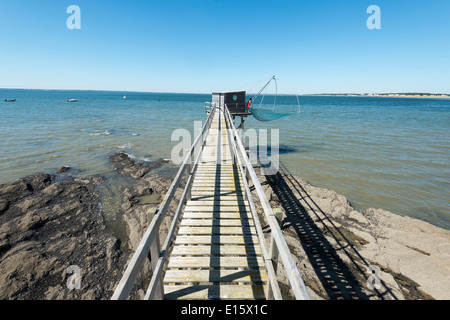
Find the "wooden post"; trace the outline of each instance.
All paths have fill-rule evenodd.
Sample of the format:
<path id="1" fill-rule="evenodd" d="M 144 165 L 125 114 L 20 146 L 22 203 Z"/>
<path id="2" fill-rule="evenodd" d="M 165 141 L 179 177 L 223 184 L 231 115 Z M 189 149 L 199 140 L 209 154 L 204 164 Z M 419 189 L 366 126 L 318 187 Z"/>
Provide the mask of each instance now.
<path id="1" fill-rule="evenodd" d="M 278 260 L 279 252 L 275 242 L 273 234 L 271 235 L 270 244 L 270 257 L 272 262 L 273 268 L 275 274 L 276 276 Z M 283 212 L 281 208 L 276 208 L 272 210 L 276 218 L 280 227 L 281 227 L 281 223 L 283 214 Z M 268 289 L 268 300 L 273 300 L 274 298 L 272 287 L 269 284 Z M 272 279 L 272 281 L 276 281 L 276 279 Z"/>
<path id="2" fill-rule="evenodd" d="M 278 255 L 279 251 L 274 240 L 273 234 L 272 233 L 270 244 L 270 253 L 275 272 L 277 271 Z M 279 226 L 281 227 L 282 220 L 283 214 L 283 210 L 280 208 L 274 208 L 273 211 L 274 215 L 277 220 Z"/>
<path id="3" fill-rule="evenodd" d="M 250 179 L 250 173 L 248 169 L 247 170 L 247 165 L 245 165 L 246 171 L 245 169 L 245 175 L 248 182 Z M 245 153 L 246 151 L 246 155 L 249 160 L 250 158 L 250 150 L 246 150 Z M 244 163 L 245 164 L 245 160 Z"/>
<path id="4" fill-rule="evenodd" d="M 156 266 L 160 256 L 161 250 L 159 234 L 159 230 L 157 228 L 154 240 L 151 244 L 150 249 L 150 256 L 153 272 L 156 268 Z M 162 300 L 163 298 L 163 283 L 162 278 L 155 293 L 155 298 L 158 299 Z M 157 208 L 152 208 L 147 211 L 147 217 L 149 224 L 151 223 L 156 214 L 157 210 Z"/>
<path id="5" fill-rule="evenodd" d="M 191 173 L 191 162 L 189 161 L 186 165 L 186 187 Z M 187 202 L 187 201 L 191 200 L 191 188 L 188 188 L 188 191 L 186 195 L 186 204 Z"/>

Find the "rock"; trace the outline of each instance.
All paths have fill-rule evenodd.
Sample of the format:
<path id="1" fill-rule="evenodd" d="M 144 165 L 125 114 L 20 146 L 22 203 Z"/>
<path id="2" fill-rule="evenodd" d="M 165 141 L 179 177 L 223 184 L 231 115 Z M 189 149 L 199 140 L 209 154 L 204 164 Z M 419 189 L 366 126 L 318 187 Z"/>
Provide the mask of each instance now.
<path id="1" fill-rule="evenodd" d="M 450 293 L 448 289 L 450 285 L 450 272 L 447 267 L 450 263 L 450 231 L 439 228 L 423 221 L 404 216 L 396 215 L 382 209 L 370 208 L 363 212 L 369 221 L 371 227 L 368 231 L 377 241 L 362 247 L 363 254 L 376 263 L 385 266 L 395 274 L 399 274 L 408 278 L 416 284 L 418 288 L 436 299 L 450 299 Z"/>
<path id="2" fill-rule="evenodd" d="M 118 171 L 118 174 L 125 176 L 129 176 L 135 179 L 139 179 L 146 175 L 149 171 L 158 167 L 165 162 L 163 160 L 159 160 L 154 162 L 148 163 L 140 163 L 133 161 L 135 160 L 130 159 L 128 155 L 124 153 L 117 153 L 110 156 L 109 160 L 112 164 L 112 168 Z"/>
<path id="3" fill-rule="evenodd" d="M 0 216 L 0 288 L 0 299 L 70 299 L 95 298 L 108 299 L 119 280 L 129 256 L 120 249 L 120 241 L 107 230 L 99 206 L 99 196 L 96 190 L 97 185 L 105 180 L 97 177 L 86 179 L 65 178 L 53 183 L 55 176 L 43 174 L 39 174 L 8 183 L 0 186 L 0 194 L 2 214 Z M 72 265 L 79 266 L 83 275 L 82 279 L 83 287 L 79 290 L 70 290 L 65 283 L 69 276 L 65 270 Z"/>
<path id="4" fill-rule="evenodd" d="M 109 159 L 110 162 L 121 162 L 130 160 L 128 155 L 124 153 L 118 153 L 111 155 Z"/>
<path id="5" fill-rule="evenodd" d="M 3 210 L 5 210 L 6 203 L 12 203 L 26 196 L 31 194 L 34 190 L 41 190 L 50 184 L 54 180 L 55 176 L 47 174 L 40 173 L 35 175 L 34 175 L 23 178 L 7 184 L 0 185 L 0 203 L 3 203 Z"/>
<path id="6" fill-rule="evenodd" d="M 116 170 L 118 170 L 118 173 L 123 176 L 129 176 L 135 179 L 138 179 L 142 177 L 151 170 L 145 166 L 141 163 L 137 163 L 131 159 L 124 153 L 118 153 L 110 156 L 109 160 L 113 163 L 112 167 Z"/>
<path id="7" fill-rule="evenodd" d="M 9 250 L 11 247 L 11 246 L 8 239 L 7 238 L 7 234 L 4 234 L 0 236 L 0 256 L 5 252 Z"/>
<path id="8" fill-rule="evenodd" d="M 119 202 L 118 209 L 122 210 L 124 222 L 129 232 L 129 238 L 123 243 L 115 234 L 114 230 L 108 228 L 104 218 L 99 193 L 105 185 L 106 178 L 97 176 L 80 179 L 70 175 L 53 175 L 40 173 L 19 179 L 13 182 L 0 185 L 0 288 L 0 299 L 109 299 L 120 280 L 133 251 L 137 247 L 148 224 L 147 210 L 158 204 L 140 204 L 136 197 L 150 195 L 154 192 L 165 193 L 172 181 L 160 175 L 148 175 L 150 170 L 161 165 L 162 161 L 150 163 L 138 163 L 132 160 L 124 153 L 117 153 L 109 158 L 119 176 L 129 176 L 137 180 L 123 192 L 123 203 Z M 138 296 L 151 274 L 151 265 L 146 261 L 143 271 L 140 275 L 133 295 Z M 70 289 L 66 283 L 72 275 L 72 267 L 78 267 L 81 273 L 81 289 Z M 161 237 L 165 236 L 176 204 L 169 206 L 166 219 L 161 223 Z M 69 171 L 69 166 L 55 169 L 58 174 Z M 176 197 L 180 197 L 181 191 L 177 190 Z"/>
<path id="9" fill-rule="evenodd" d="M 60 167 L 56 169 L 57 174 L 58 173 L 62 173 L 66 172 L 71 169 L 71 168 L 67 166 L 62 166 L 64 167 Z"/>
<path id="10" fill-rule="evenodd" d="M 25 231 L 37 229 L 43 226 L 48 220 L 47 218 L 40 216 L 34 211 L 30 211 L 19 221 L 18 225 L 18 229 L 22 230 L 20 231 Z"/>
<path id="11" fill-rule="evenodd" d="M 286 212 L 282 230 L 309 292 L 315 292 L 311 297 L 330 299 L 450 299 L 450 273 L 450 231 L 438 228 L 428 223 L 413 218 L 400 216 L 382 209 L 371 208 L 361 212 L 353 209 L 345 197 L 331 190 L 315 187 L 298 177 L 279 172 L 276 176 L 259 176 L 261 182 L 271 186 L 273 194 L 265 190 L 266 195 L 271 197 L 272 206 L 279 206 Z M 371 289 L 368 282 L 373 274 L 369 266 L 379 272 L 381 286 L 379 290 Z M 289 287 L 282 266 L 278 269 L 284 287 Z M 258 210 L 259 201 L 255 201 Z M 285 291 L 289 298 L 289 290 Z"/>
<path id="12" fill-rule="evenodd" d="M 10 202 L 5 199 L 0 199 L 0 215 L 7 211 L 8 210 L 10 203 Z"/>

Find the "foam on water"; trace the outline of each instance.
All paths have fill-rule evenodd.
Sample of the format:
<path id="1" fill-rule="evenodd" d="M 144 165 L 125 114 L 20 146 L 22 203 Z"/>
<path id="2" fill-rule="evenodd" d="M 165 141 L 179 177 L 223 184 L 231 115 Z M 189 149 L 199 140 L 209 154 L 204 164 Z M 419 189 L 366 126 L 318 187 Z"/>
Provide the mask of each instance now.
<path id="1" fill-rule="evenodd" d="M 125 143 L 125 144 L 117 146 L 117 148 L 122 149 L 130 149 L 134 146 L 133 145 L 132 143 Z"/>
<path id="2" fill-rule="evenodd" d="M 111 132 L 107 130 L 94 130 L 94 133 L 90 133 L 91 136 L 95 136 L 106 135 L 106 136 L 111 135 Z"/>

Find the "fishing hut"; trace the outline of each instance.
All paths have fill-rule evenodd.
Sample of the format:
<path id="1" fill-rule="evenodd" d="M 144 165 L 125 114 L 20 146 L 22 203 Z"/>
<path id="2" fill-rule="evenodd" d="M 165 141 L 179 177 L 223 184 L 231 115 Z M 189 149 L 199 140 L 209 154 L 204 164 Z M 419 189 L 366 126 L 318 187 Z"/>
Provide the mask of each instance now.
<path id="1" fill-rule="evenodd" d="M 246 91 L 235 91 L 231 92 L 218 92 L 212 93 L 212 102 L 205 102 L 205 110 L 208 114 L 213 106 L 222 109 L 227 108 L 233 120 L 234 120 L 237 116 L 241 118 L 241 123 L 238 127 L 243 129 L 244 118 L 252 114 L 252 104 L 247 107 L 246 95 Z"/>

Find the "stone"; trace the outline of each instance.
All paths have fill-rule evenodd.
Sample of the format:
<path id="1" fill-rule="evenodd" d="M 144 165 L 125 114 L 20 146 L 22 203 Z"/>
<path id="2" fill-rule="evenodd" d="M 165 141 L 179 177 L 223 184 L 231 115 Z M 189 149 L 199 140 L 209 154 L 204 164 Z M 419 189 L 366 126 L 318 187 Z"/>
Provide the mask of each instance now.
<path id="1" fill-rule="evenodd" d="M 59 173 L 63 173 L 69 171 L 71 168 L 67 166 L 62 166 L 64 167 L 60 167 L 56 169 L 56 172 Z"/>

